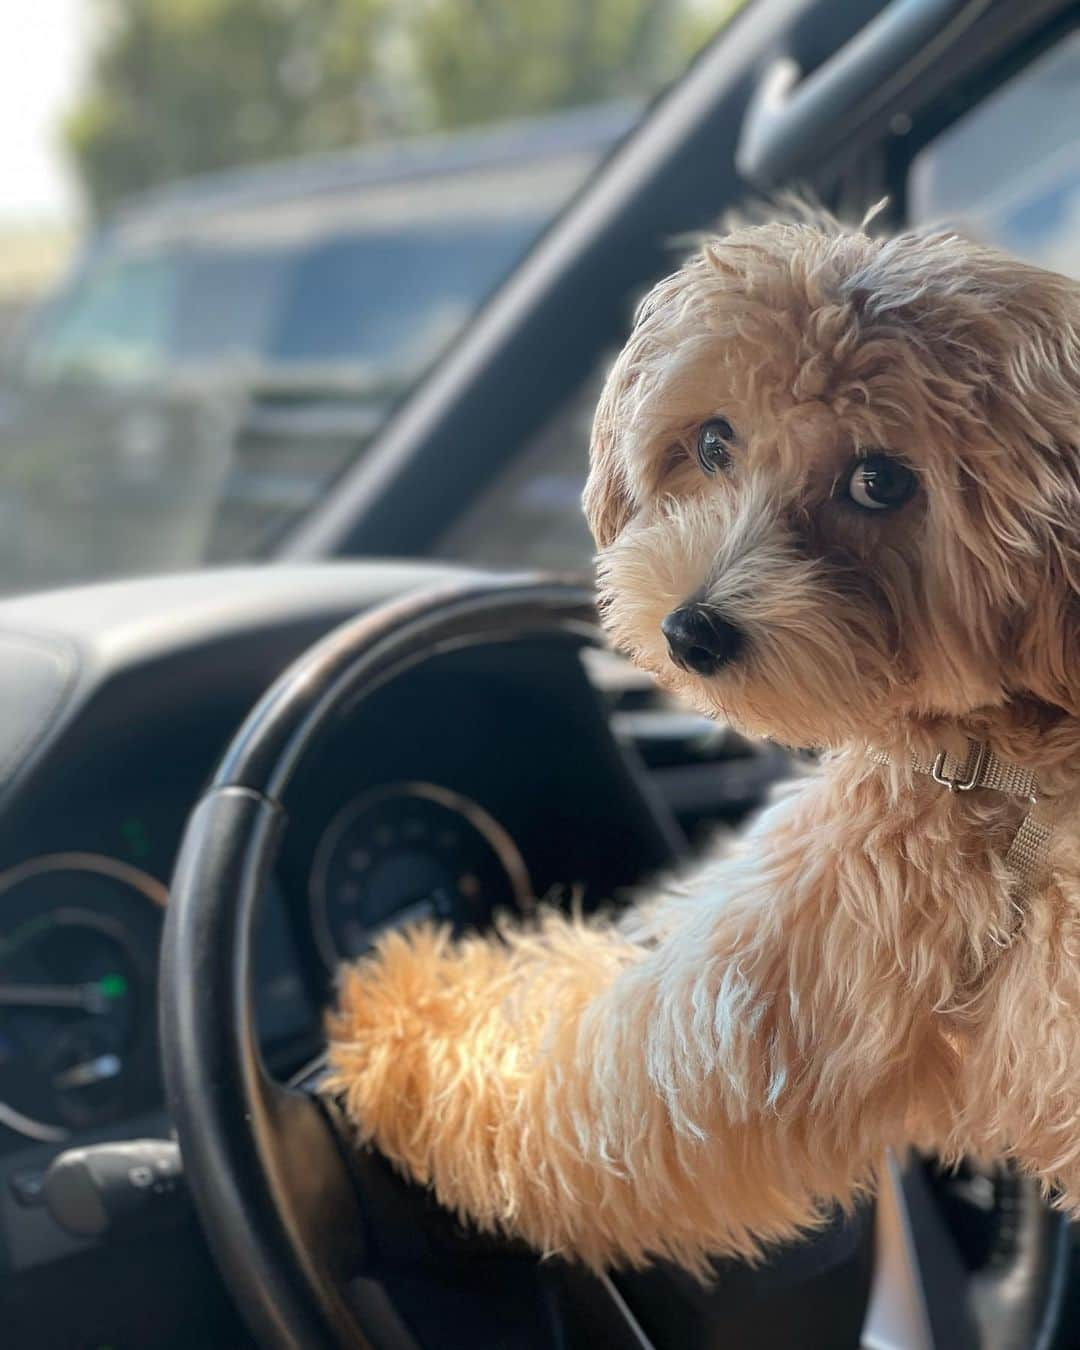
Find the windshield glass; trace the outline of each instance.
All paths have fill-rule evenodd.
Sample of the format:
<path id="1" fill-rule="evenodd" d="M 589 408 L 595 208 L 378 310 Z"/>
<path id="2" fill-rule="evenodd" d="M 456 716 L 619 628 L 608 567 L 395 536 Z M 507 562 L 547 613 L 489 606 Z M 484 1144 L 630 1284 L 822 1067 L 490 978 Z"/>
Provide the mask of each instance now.
<path id="1" fill-rule="evenodd" d="M 252 0 L 100 4 L 100 0 L 48 0 L 59 7 L 64 42 L 23 45 L 25 65 L 52 75 L 50 98 L 34 105 L 40 157 L 53 176 L 52 197 L 29 175 L 0 205 L 0 254 L 0 363 L 0 592 L 268 555 L 282 532 L 329 492 L 400 401 L 439 359 L 481 305 L 642 113 L 643 107 L 736 6 L 729 0 L 602 0 L 584 10 L 566 0 L 533 12 L 511 3 L 480 7 L 458 0 L 382 10 L 351 0 L 332 7 L 308 0 L 285 7 Z M 25 34 L 32 0 L 8 0 L 0 25 Z M 35 245 L 35 269 L 25 267 L 28 240 Z"/>

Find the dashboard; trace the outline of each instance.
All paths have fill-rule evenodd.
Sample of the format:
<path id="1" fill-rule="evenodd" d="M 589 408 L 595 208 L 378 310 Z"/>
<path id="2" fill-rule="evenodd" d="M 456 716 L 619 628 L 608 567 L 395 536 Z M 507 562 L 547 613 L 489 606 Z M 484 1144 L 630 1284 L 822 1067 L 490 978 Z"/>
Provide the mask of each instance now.
<path id="1" fill-rule="evenodd" d="M 337 598 L 346 568 L 290 569 L 295 603 L 281 606 L 279 590 L 251 585 L 249 574 L 225 574 L 213 593 L 199 580 L 146 583 L 124 612 L 87 633 L 53 600 L 0 606 L 1 641 L 65 645 L 90 679 L 75 716 L 53 709 L 39 761 L 19 756 L 20 791 L 9 794 L 0 855 L 0 1157 L 33 1144 L 63 1147 L 135 1120 L 162 1104 L 155 1023 L 157 957 L 170 873 L 188 812 L 246 709 L 315 632 L 356 609 Z M 634 820 L 632 768 L 621 765 L 627 801 L 612 800 L 612 756 L 619 756 L 574 652 L 507 646 L 446 655 L 412 671 L 352 712 L 304 767 L 285 800 L 289 821 L 274 879 L 263 898 L 256 950 L 256 1017 L 265 1058 L 284 1077 L 319 1050 L 321 1018 L 340 961 L 364 954 L 384 926 L 427 918 L 460 931 L 489 923 L 496 912 L 529 912 L 540 899 L 598 902 L 669 857 L 678 831 L 671 822 Z M 181 641 L 158 649 L 150 600 L 155 591 Z M 329 582 L 334 613 L 312 623 L 309 611 Z M 255 609 L 245 651 L 235 632 L 237 610 Z"/>

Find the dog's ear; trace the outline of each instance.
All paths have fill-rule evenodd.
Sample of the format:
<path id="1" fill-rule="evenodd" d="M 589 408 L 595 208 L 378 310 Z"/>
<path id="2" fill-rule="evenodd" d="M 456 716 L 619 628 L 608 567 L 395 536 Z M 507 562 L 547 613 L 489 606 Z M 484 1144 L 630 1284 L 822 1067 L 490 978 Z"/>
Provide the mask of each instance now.
<path id="1" fill-rule="evenodd" d="M 1059 556 L 1052 555 L 1043 570 L 1029 607 L 1017 616 L 1006 637 L 1007 650 L 1013 669 L 1007 672 L 1011 686 L 1019 692 L 1032 695 L 1043 703 L 1062 709 L 1074 717 L 1080 716 L 1080 585 Z"/>
<path id="2" fill-rule="evenodd" d="M 1003 567 L 1013 571 L 1016 596 L 1006 628 L 1006 661 L 1009 685 L 1080 717 L 1080 284 L 1051 272 L 1011 263 L 1000 294 L 1000 311 L 986 318 L 1001 345 L 985 395 L 988 418 L 1013 459 L 1009 473 L 999 472 L 987 460 L 983 493 L 998 493 L 993 516 L 996 548 Z"/>
<path id="3" fill-rule="evenodd" d="M 845 278 L 845 292 L 865 337 L 900 337 L 903 366 L 917 374 L 929 418 L 916 432 L 940 441 L 948 451 L 936 461 L 932 500 L 935 525 L 930 541 L 937 575 L 946 579 L 958 616 L 980 634 L 985 651 L 998 651 L 1004 687 L 1080 714 L 1080 283 L 950 234 L 902 235 L 882 244 L 863 267 Z M 887 390 L 902 407 L 903 388 Z M 863 341 L 869 360 L 874 343 Z"/>
<path id="4" fill-rule="evenodd" d="M 1019 538 L 1014 564 L 1020 595 L 1006 626 L 1005 645 L 1006 683 L 1016 691 L 1027 693 L 1074 716 L 1080 716 L 1080 422 L 1075 434 L 1052 448 L 1038 447 L 1045 480 L 1041 500 L 1019 507 L 1025 531 Z M 1075 417 L 1080 420 L 1080 373 L 1078 369 L 1074 397 Z"/>
<path id="5" fill-rule="evenodd" d="M 620 382 L 617 366 L 609 377 L 600 398 L 594 418 L 590 449 L 590 468 L 583 496 L 583 505 L 587 521 L 598 548 L 603 549 L 613 542 L 632 514 L 632 504 L 622 463 L 618 451 L 617 405 Z"/>
<path id="6" fill-rule="evenodd" d="M 635 312 L 631 332 L 606 379 L 594 416 L 590 449 L 590 469 L 583 496 L 584 512 L 599 550 L 613 543 L 635 510 L 634 498 L 621 443 L 628 424 L 633 421 L 643 374 L 668 355 L 668 342 L 663 333 L 662 316 L 686 286 L 682 269 L 660 280 L 641 300 Z"/>

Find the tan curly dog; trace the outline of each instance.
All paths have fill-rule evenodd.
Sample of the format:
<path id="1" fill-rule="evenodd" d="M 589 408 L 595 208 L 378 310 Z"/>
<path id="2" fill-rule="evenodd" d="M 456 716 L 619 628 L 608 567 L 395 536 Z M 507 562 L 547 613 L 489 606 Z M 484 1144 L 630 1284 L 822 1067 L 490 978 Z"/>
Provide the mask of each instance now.
<path id="1" fill-rule="evenodd" d="M 331 1031 L 333 1077 L 361 1134 L 463 1216 L 597 1266 L 666 1257 L 702 1272 L 711 1253 L 744 1253 L 813 1224 L 823 1204 L 870 1188 L 884 1148 L 914 1141 L 949 1155 L 1009 1156 L 1080 1205 L 1080 286 L 947 234 L 878 239 L 829 225 L 771 223 L 716 238 L 646 298 L 597 412 L 585 505 L 598 546 L 601 607 L 614 642 L 670 689 L 749 733 L 823 750 L 820 762 L 766 810 L 733 850 L 625 913 L 587 922 L 554 912 L 531 926 L 455 941 L 429 928 L 385 936 L 374 955 L 344 972 Z"/>

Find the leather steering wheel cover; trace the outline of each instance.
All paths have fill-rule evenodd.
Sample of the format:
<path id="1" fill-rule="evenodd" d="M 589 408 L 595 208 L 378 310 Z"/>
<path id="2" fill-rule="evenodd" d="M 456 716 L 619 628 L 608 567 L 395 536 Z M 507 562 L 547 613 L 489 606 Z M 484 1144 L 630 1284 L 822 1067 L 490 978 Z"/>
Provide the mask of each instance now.
<path id="1" fill-rule="evenodd" d="M 188 821 L 172 882 L 162 948 L 159 1017 L 166 1094 L 197 1212 L 227 1284 L 260 1343 L 269 1346 L 334 1347 L 364 1345 L 335 1275 L 312 1260 L 305 1234 L 330 1229 L 358 1242 L 362 1225 L 347 1214 L 352 1195 L 344 1159 L 328 1160 L 326 1147 L 301 1150 L 301 1165 L 323 1174 L 305 1178 L 302 1205 L 284 1176 L 290 1160 L 276 1146 L 277 1114 L 289 1108 L 288 1095 L 270 1082 L 262 1065 L 254 1024 L 251 973 L 252 935 L 260 898 L 271 876 L 286 820 L 279 797 L 302 758 L 336 717 L 410 666 L 454 648 L 541 636 L 586 645 L 600 641 L 591 591 L 575 580 L 495 579 L 416 594 L 344 624 L 306 652 L 276 680 L 248 717 L 224 754 L 214 780 Z"/>
<path id="2" fill-rule="evenodd" d="M 213 1254 L 260 1344 L 279 1346 L 336 1346 L 345 1342 L 330 1331 L 349 1326 L 344 1305 L 334 1306 L 328 1281 L 318 1281 L 317 1298 L 298 1262 L 295 1241 L 276 1197 L 274 1151 L 266 1146 L 272 1108 L 255 1041 L 248 974 L 251 926 L 257 902 L 272 865 L 285 817 L 278 806 L 248 789 L 213 789 L 200 803 L 189 822 L 173 882 L 162 951 L 160 1012 L 163 1065 L 169 1110 L 180 1144 L 188 1183 Z M 233 897 L 230 904 L 216 902 L 219 897 Z"/>

